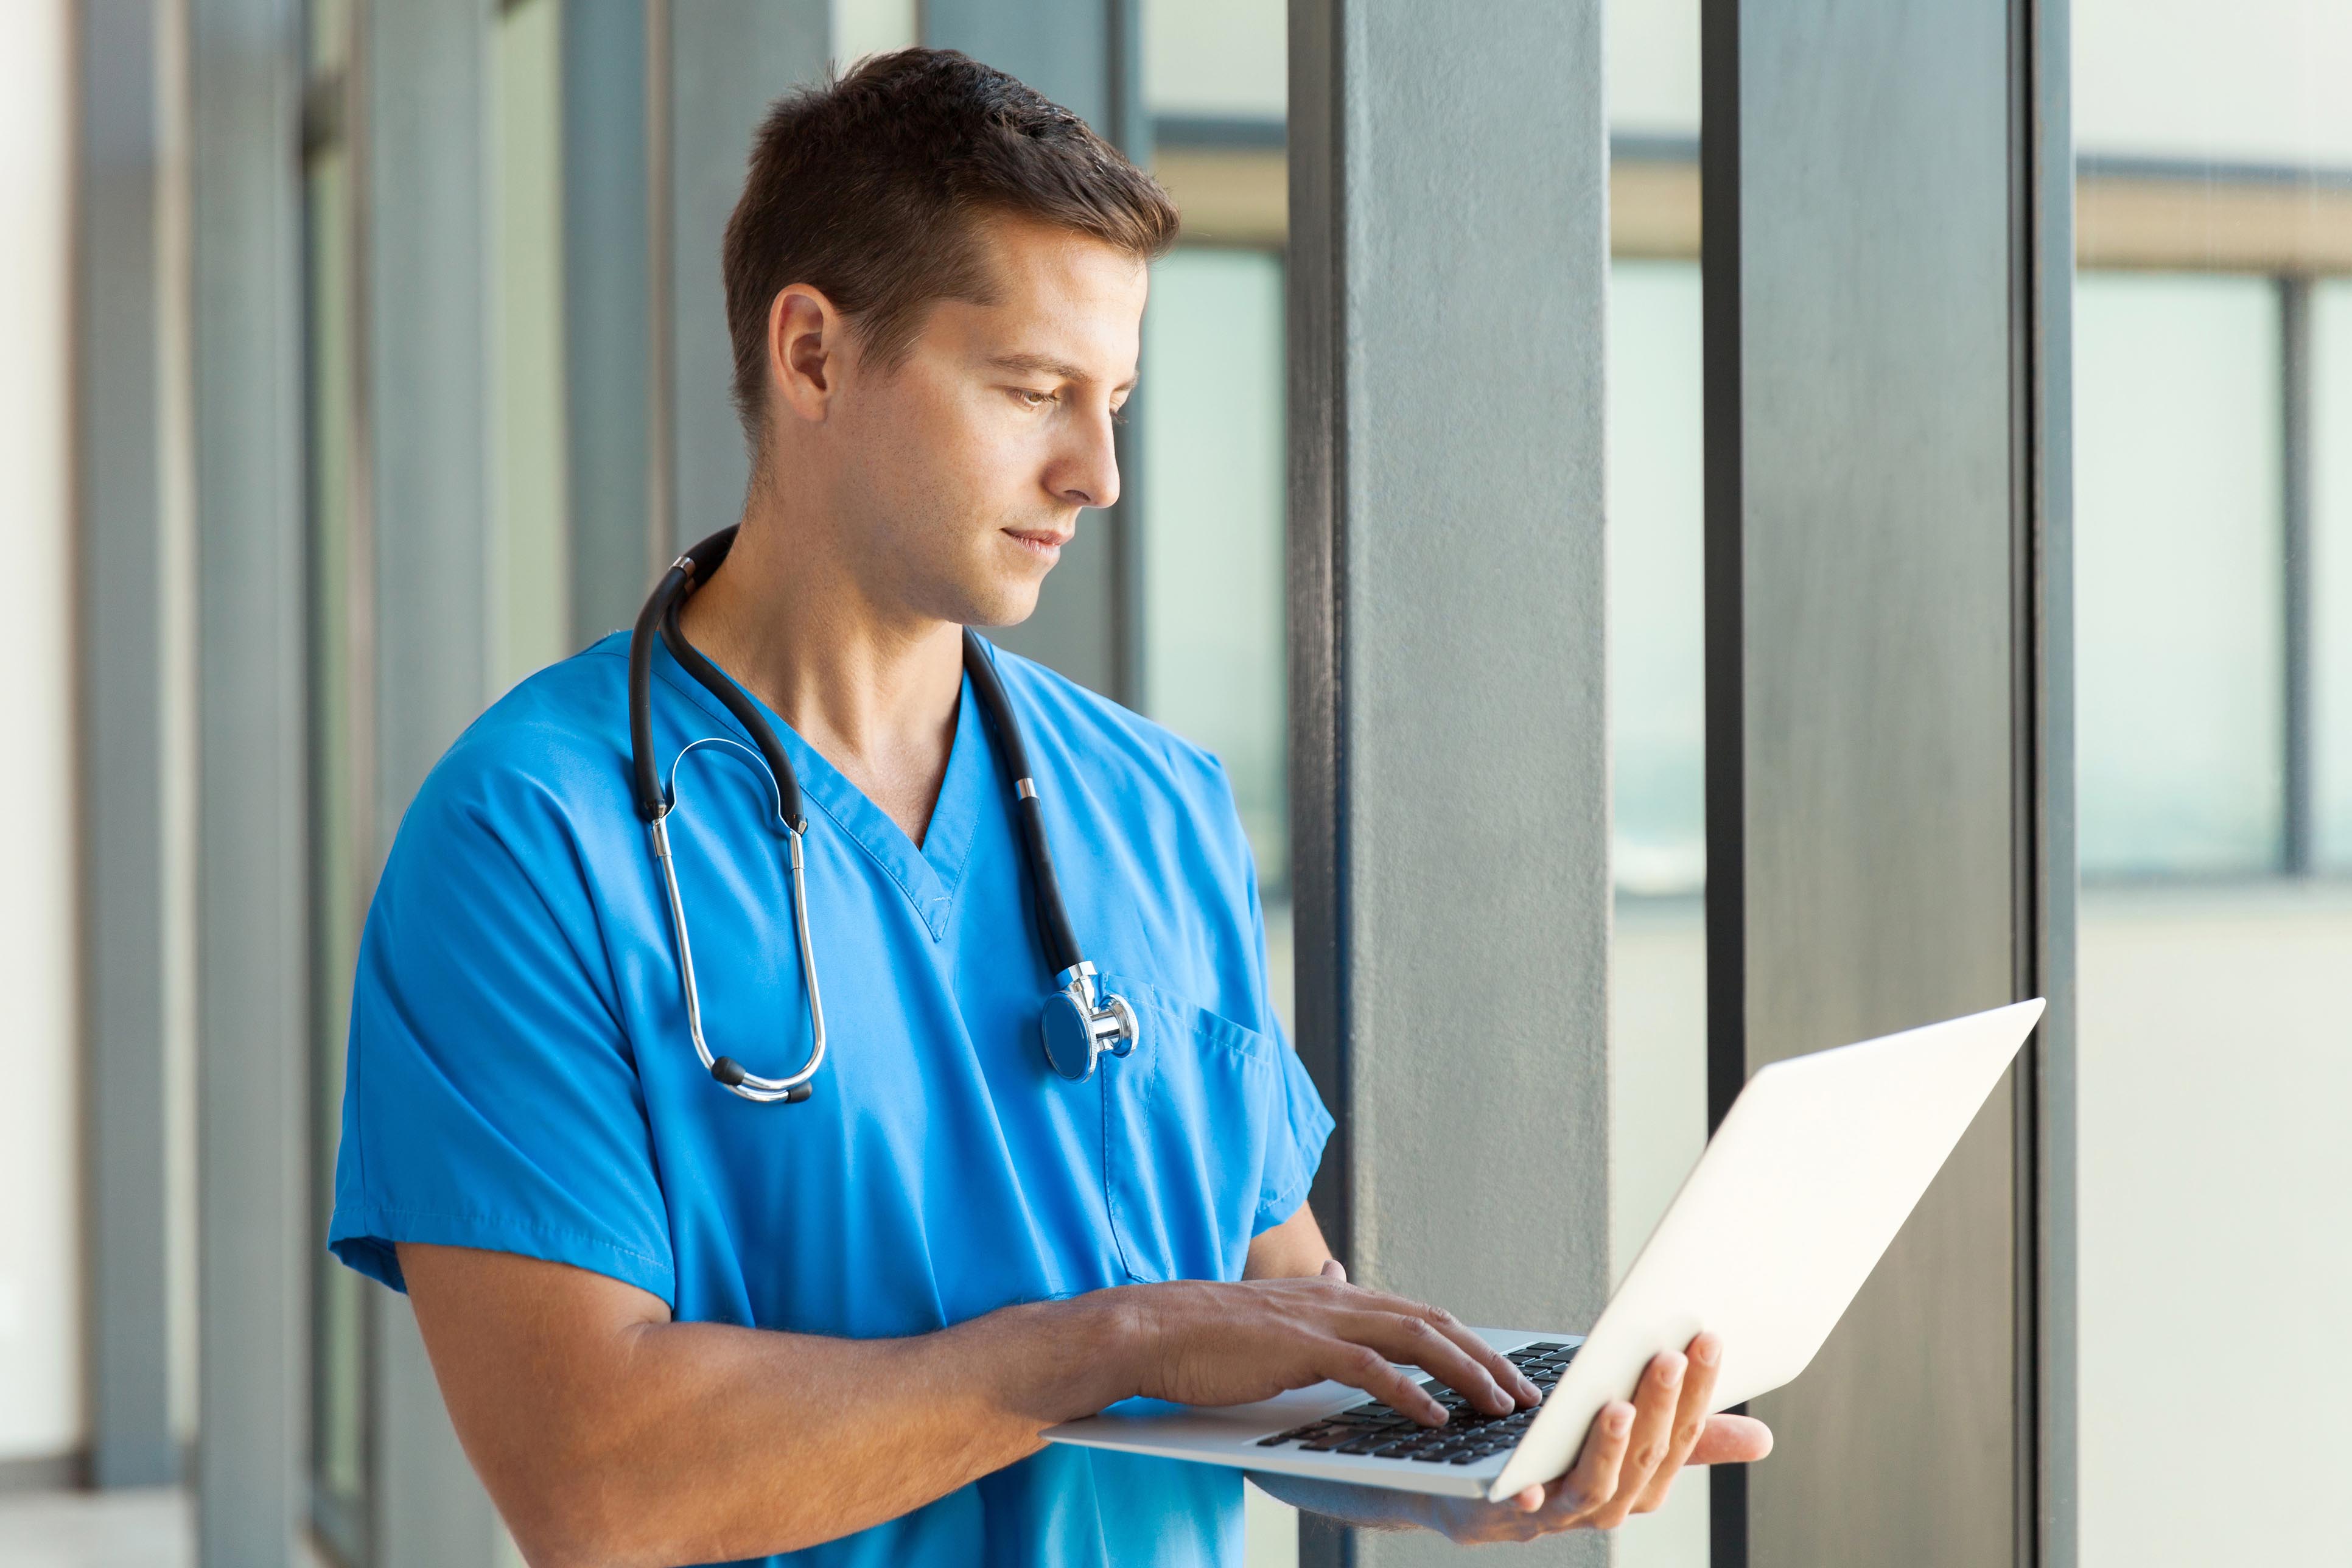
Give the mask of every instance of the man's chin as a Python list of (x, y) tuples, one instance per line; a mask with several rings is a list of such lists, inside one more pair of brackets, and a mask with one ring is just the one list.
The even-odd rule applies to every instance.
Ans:
[(1042, 583), (996, 584), (969, 595), (962, 614), (958, 617), (962, 625), (983, 630), (1014, 626), (1025, 621), (1035, 612)]

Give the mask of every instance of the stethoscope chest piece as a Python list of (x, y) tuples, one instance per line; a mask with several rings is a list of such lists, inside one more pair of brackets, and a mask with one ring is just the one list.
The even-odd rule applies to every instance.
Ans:
[(1103, 1053), (1124, 1058), (1133, 1050), (1140, 1033), (1133, 1010), (1122, 996), (1105, 991), (1097, 1003), (1093, 965), (1083, 961), (1055, 977), (1064, 988), (1046, 998), (1040, 1021), (1041, 1041), (1049, 1065), (1061, 1078), (1076, 1083), (1089, 1079)]

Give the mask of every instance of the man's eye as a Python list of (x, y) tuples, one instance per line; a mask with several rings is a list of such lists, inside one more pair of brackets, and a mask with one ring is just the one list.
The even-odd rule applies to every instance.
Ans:
[(1017, 387), (1013, 393), (1025, 408), (1038, 409), (1051, 405), (1056, 401), (1055, 394)]

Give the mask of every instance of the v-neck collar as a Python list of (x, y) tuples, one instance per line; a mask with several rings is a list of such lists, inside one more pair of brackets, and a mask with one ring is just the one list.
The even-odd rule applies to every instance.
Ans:
[[(797, 776), (802, 794), (809, 808), (854, 842), (896, 883), (935, 941), (944, 940), (955, 895), (987, 795), (992, 762), (985, 724), (967, 675), (960, 687), (956, 728), (946, 769), (919, 849), (898, 824), (774, 712), (760, 697), (736, 683), (774, 731)], [(666, 647), (656, 647), (656, 669), (664, 681), (731, 733), (751, 739), (731, 714), (676, 661)]]

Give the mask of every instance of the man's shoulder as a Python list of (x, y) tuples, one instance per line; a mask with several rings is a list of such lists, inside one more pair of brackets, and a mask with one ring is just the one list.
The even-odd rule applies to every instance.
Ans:
[(995, 660), (1033, 754), (1047, 745), (1083, 763), (1093, 776), (1129, 789), (1168, 792), (1191, 802), (1204, 795), (1220, 802), (1230, 793), (1223, 764), (1213, 753), (1140, 714), (1039, 662), (991, 645)]
[(410, 817), (445, 821), (452, 811), (476, 817), (496, 830), (517, 825), (518, 816), (571, 816), (575, 809), (628, 809), (625, 635), (616, 633), (528, 677), (499, 697), (460, 734), (422, 784)]

